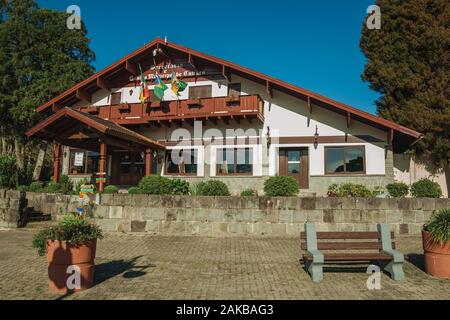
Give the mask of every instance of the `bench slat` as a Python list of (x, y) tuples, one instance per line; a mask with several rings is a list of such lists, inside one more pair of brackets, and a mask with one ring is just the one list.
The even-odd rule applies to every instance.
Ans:
[[(361, 261), (384, 260), (390, 260), (394, 259), (390, 256), (385, 254), (378, 253), (370, 254), (364, 254), (356, 253), (354, 254), (324, 254), (324, 260), (327, 261)], [(303, 261), (308, 260), (312, 260), (312, 256), (308, 254), (304, 254), (303, 257)]]
[[(379, 233), (375, 231), (373, 232), (316, 232), (317, 238), (318, 239), (372, 239), (379, 239), (380, 237)], [(300, 235), (301, 239), (306, 239), (306, 233), (302, 231)], [(394, 232), (391, 232), (391, 238), (394, 239)]]
[[(319, 251), (320, 250), (342, 250), (375, 249), (381, 249), (382, 247), (380, 242), (318, 242), (317, 246)], [(302, 251), (307, 249), (307, 245), (306, 241), (301, 243), (301, 247)], [(394, 242), (392, 243), (393, 249), (395, 249), (395, 244)]]

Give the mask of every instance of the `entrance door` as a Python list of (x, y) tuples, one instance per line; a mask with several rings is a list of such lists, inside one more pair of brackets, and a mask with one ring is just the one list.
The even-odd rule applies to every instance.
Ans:
[(290, 176), (297, 180), (299, 183), (300, 188), (305, 189), (309, 188), (309, 176), (308, 153), (308, 148), (280, 148), (279, 153), (279, 171), (280, 175), (285, 176)]
[(145, 174), (145, 155), (140, 152), (116, 152), (113, 157), (113, 170), (112, 174), (113, 178), (112, 180), (114, 184), (119, 185), (126, 186), (137, 185), (142, 178)]

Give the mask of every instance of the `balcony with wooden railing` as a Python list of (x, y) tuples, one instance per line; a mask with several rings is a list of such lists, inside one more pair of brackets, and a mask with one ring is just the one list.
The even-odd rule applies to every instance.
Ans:
[(246, 119), (250, 122), (254, 120), (264, 122), (264, 102), (259, 95), (242, 95), (238, 96), (204, 98), (156, 102), (150, 102), (142, 104), (138, 103), (124, 103), (116, 105), (80, 107), (80, 111), (92, 114), (119, 124), (154, 124), (158, 126), (162, 124), (167, 126), (172, 123), (179, 124), (184, 121), (191, 123), (197, 120), (209, 121), (216, 123), (220, 120), (228, 124), (230, 120), (235, 120), (239, 123), (241, 119)]

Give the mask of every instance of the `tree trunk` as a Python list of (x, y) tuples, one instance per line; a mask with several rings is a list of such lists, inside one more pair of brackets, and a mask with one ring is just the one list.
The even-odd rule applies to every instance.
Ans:
[(33, 178), (32, 176), (33, 181), (38, 181), (40, 178), (41, 173), (43, 165), (46, 152), (48, 147), (48, 143), (44, 141), (40, 144), (39, 149), (38, 155), (37, 157), (35, 167), (33, 173)]
[(16, 158), (16, 163), (18, 170), (24, 170), (24, 157), (23, 146), (20, 142), (18, 138), (15, 138), (14, 141), (15, 152)]

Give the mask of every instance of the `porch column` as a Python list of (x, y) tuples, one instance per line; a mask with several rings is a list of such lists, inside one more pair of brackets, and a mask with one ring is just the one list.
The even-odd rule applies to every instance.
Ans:
[(101, 142), (100, 146), (100, 150), (99, 173), (99, 178), (101, 178), (99, 182), (99, 191), (102, 192), (104, 191), (105, 181), (104, 179), (106, 179), (106, 160), (107, 146), (105, 143)]
[(56, 142), (54, 144), (54, 163), (53, 167), (54, 167), (53, 176), (53, 180), (56, 184), (59, 180), (60, 174), (60, 169), (61, 149), (61, 144)]
[(148, 148), (147, 150), (146, 148), (145, 166), (145, 174), (146, 176), (150, 176), (151, 174), (151, 169), (152, 153), (152, 149)]

